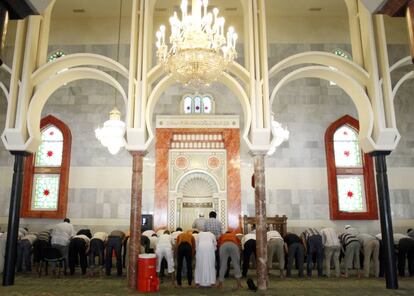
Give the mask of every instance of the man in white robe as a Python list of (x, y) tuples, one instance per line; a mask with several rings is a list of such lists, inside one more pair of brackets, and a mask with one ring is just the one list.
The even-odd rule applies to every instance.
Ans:
[(217, 244), (216, 238), (214, 234), (210, 232), (200, 232), (196, 238), (196, 257), (195, 278), (195, 282), (197, 286), (209, 287), (216, 284), (216, 280), (215, 257), (215, 252)]

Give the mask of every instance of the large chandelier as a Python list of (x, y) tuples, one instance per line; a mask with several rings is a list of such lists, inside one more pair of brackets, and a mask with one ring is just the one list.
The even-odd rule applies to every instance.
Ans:
[(281, 124), (275, 120), (274, 121), (274, 116), (272, 113), (271, 118), (271, 127), (272, 139), (270, 144), (270, 148), (267, 153), (269, 156), (273, 154), (276, 150), (278, 146), (280, 146), (283, 142), (288, 140), (289, 138), (289, 132), (287, 128), (283, 128)]
[(196, 88), (207, 86), (218, 78), (232, 61), (236, 58), (237, 54), (235, 47), (238, 36), (235, 32), (233, 27), (229, 27), (227, 34), (224, 34), (224, 28), (225, 18), (218, 16), (219, 11), (216, 7), (211, 12), (207, 12), (208, 0), (192, 0), (192, 15), (187, 15), (187, 0), (182, 0), (181, 6), (181, 12), (182, 16), (179, 20), (176, 11), (170, 19), (171, 33), (170, 40), (171, 46), (169, 49), (165, 42), (165, 37), (166, 29), (164, 25), (160, 25), (160, 29), (156, 34), (157, 39), (156, 43), (158, 60), (164, 67), (166, 71), (172, 74), (175, 79), (183, 84)]
[(126, 145), (126, 142), (124, 137), (125, 131), (125, 123), (121, 119), (121, 113), (115, 106), (110, 113), (110, 118), (104, 124), (102, 128), (98, 127), (95, 131), (95, 136), (101, 143), (104, 147), (108, 148), (109, 152), (114, 155), (118, 153), (120, 149)]

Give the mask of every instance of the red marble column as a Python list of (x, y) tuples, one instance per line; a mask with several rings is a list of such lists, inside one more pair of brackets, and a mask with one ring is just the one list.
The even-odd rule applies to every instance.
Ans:
[(131, 199), (130, 222), (129, 252), (129, 261), (128, 284), (130, 288), (136, 288), (137, 282), (138, 265), (137, 264), (138, 256), (140, 252), (140, 247), (142, 212), (142, 182), (143, 162), (143, 158), (147, 152), (139, 151), (132, 151), (131, 154), (133, 158), (132, 176)]
[(251, 152), (254, 160), (254, 169), (255, 191), (255, 202), (256, 224), (256, 247), (257, 269), (257, 285), (259, 290), (266, 290), (267, 288), (268, 273), (267, 264), (267, 236), (266, 213), (266, 192), (265, 183), (264, 162), (265, 152)]

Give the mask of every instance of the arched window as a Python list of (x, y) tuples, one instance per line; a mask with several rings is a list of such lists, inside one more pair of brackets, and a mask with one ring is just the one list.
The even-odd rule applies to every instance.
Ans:
[(197, 95), (185, 95), (182, 100), (181, 104), (182, 108), (182, 113), (185, 114), (209, 114), (214, 113), (215, 105), (213, 97), (210, 95), (205, 94), (203, 95), (195, 94)]
[(68, 182), (70, 162), (71, 142), (71, 133), (69, 129), (63, 122), (51, 115), (49, 115), (41, 120), (41, 127), (42, 141), (37, 152), (33, 155), (28, 156), (25, 164), (22, 209), (21, 216), (35, 218), (63, 218), (66, 216), (67, 202)]
[(359, 122), (347, 114), (330, 125), (325, 134), (325, 142), (327, 165), (329, 195), (330, 215), (331, 220), (371, 220), (378, 219), (375, 185), (373, 171), (373, 164), (371, 156), (362, 152), (359, 145), (358, 140)]
[(46, 61), (51, 62), (57, 59), (66, 55), (62, 50), (57, 50), (51, 54)]

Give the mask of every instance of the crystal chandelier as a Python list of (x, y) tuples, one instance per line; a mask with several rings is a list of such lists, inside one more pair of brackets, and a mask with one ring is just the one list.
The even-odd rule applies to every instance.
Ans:
[(104, 124), (102, 128), (98, 127), (95, 131), (95, 137), (100, 141), (103, 146), (108, 148), (109, 152), (114, 155), (118, 153), (120, 149), (126, 145), (126, 142), (124, 137), (125, 131), (125, 123), (119, 119), (121, 114), (119, 110), (115, 106), (110, 113), (110, 118)]
[(219, 10), (215, 7), (212, 12), (207, 12), (208, 0), (192, 0), (192, 15), (187, 15), (187, 0), (182, 0), (181, 6), (181, 19), (179, 19), (176, 12), (170, 19), (171, 33), (170, 40), (171, 46), (169, 49), (165, 42), (165, 37), (166, 29), (164, 25), (160, 25), (160, 29), (156, 34), (157, 39), (156, 43), (158, 60), (164, 67), (167, 72), (172, 74), (175, 79), (182, 84), (196, 88), (207, 86), (218, 78), (232, 61), (236, 58), (237, 54), (235, 47), (238, 36), (235, 32), (233, 27), (229, 27), (228, 32), (224, 35), (224, 28), (225, 18), (218, 16)]
[[(109, 120), (105, 121), (103, 127), (101, 128), (98, 127), (95, 131), (95, 136), (100, 142), (103, 146), (108, 148), (109, 152), (113, 155), (117, 154), (121, 148), (125, 146), (126, 142), (124, 137), (126, 129), (125, 124), (121, 119), (121, 115), (120, 111), (116, 107), (117, 96), (117, 92), (115, 90), (114, 101), (114, 108), (110, 111), (109, 116)], [(120, 41), (121, 26), (122, 6), (122, 0), (120, 0), (119, 20), (118, 33), (117, 61), (119, 61)], [(118, 80), (118, 76), (116, 73), (116, 80)]]
[(270, 149), (268, 150), (267, 155), (271, 155), (275, 152), (277, 147), (281, 145), (283, 142), (288, 140), (289, 138), (289, 132), (287, 128), (283, 128), (281, 124), (275, 120), (274, 121), (274, 116), (273, 113), (271, 117), (272, 121), (271, 124), (272, 140), (270, 144)]

